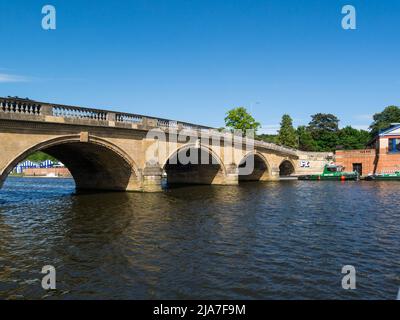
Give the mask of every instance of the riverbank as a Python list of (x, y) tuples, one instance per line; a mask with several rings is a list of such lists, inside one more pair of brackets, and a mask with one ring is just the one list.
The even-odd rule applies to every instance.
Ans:
[(35, 176), (20, 174), (10, 174), (9, 177), (14, 178), (35, 178), (52, 179), (73, 179), (73, 177), (71, 176)]

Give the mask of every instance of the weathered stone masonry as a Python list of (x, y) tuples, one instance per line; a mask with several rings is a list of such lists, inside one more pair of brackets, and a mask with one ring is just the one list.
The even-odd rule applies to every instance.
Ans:
[[(104, 110), (52, 104), (17, 98), (0, 98), (0, 188), (11, 170), (21, 161), (34, 152), (43, 151), (55, 157), (65, 164), (72, 174), (78, 189), (155, 192), (161, 190), (161, 180), (163, 172), (166, 172), (170, 183), (212, 184), (225, 185), (237, 184), (242, 180), (277, 180), (279, 176), (279, 168), (284, 161), (293, 165), (293, 175), (299, 170), (299, 151), (255, 140), (253, 153), (256, 165), (253, 173), (245, 177), (238, 177), (239, 167), (250, 153), (243, 149), (231, 151), (242, 156), (236, 162), (228, 161), (224, 155), (222, 134), (212, 128), (181, 122)], [(159, 155), (158, 161), (148, 162), (146, 156), (147, 149), (156, 143), (154, 139), (147, 139), (148, 131), (156, 128), (166, 131), (172, 127), (178, 130), (184, 129), (195, 134), (207, 131), (210, 136), (210, 144), (206, 146), (196, 146), (188, 142), (178, 142), (173, 145), (174, 151), (168, 142), (158, 141), (161, 146), (170, 151), (164, 155)], [(197, 149), (201, 153), (208, 153), (214, 164), (204, 165), (188, 165), (172, 164), (171, 159), (182, 149), (192, 150)], [(216, 138), (222, 145), (212, 145)]]

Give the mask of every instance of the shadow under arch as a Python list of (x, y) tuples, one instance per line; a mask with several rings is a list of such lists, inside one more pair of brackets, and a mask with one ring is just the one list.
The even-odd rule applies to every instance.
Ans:
[[(224, 184), (226, 175), (226, 167), (221, 159), (211, 148), (203, 146), (197, 146), (194, 144), (189, 144), (180, 147), (169, 155), (162, 167), (167, 176), (167, 181), (168, 185), (193, 184), (202, 184), (206, 185), (213, 184)], [(191, 159), (195, 159), (195, 163), (183, 163), (180, 161), (184, 158)]]
[(290, 176), (295, 173), (295, 167), (291, 160), (285, 160), (283, 161), (282, 161), (279, 167), (279, 175), (283, 177), (288, 176)]
[(116, 191), (133, 191), (140, 190), (141, 184), (141, 174), (133, 160), (121, 149), (105, 140), (91, 135), (88, 142), (82, 142), (79, 135), (69, 135), (48, 140), (35, 145), (26, 150), (10, 161), (1, 175), (0, 186), (16, 165), (35, 152), (41, 151), (46, 153), (62, 162), (69, 170), (75, 181), (77, 190), (93, 190)]
[[(270, 176), (271, 169), (268, 160), (261, 154), (257, 152), (250, 152), (244, 156), (240, 163), (238, 167), (239, 171), (239, 182), (252, 181), (264, 181), (269, 180)], [(247, 168), (246, 170), (243, 168), (253, 166), (253, 169), (249, 175)], [(250, 159), (251, 156), (254, 159)]]

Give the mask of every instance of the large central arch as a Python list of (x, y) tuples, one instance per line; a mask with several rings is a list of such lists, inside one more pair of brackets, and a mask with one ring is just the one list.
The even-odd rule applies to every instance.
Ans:
[(16, 165), (35, 152), (40, 151), (44, 152), (56, 158), (64, 164), (69, 170), (75, 181), (77, 190), (99, 190), (122, 191), (129, 191), (140, 190), (141, 184), (141, 177), (136, 165), (130, 157), (122, 150), (118, 147), (101, 138), (91, 136), (86, 142), (82, 142), (79, 135), (71, 135), (57, 138), (42, 142), (29, 148), (10, 161), (6, 168), (1, 175), (2, 183)]
[[(210, 148), (203, 146), (197, 146), (194, 144), (189, 144), (175, 150), (168, 158), (162, 167), (167, 176), (167, 180), (168, 184), (221, 184), (221, 185), (226, 183), (226, 169), (220, 157)], [(180, 155), (185, 153), (191, 153), (197, 157), (198, 161), (195, 163), (182, 164), (180, 160)]]

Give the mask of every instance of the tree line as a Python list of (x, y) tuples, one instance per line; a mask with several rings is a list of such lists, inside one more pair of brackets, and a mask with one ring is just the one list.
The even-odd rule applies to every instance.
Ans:
[[(382, 130), (386, 129), (393, 123), (400, 123), (400, 107), (394, 106), (389, 106), (381, 112), (374, 115), (373, 120), (368, 130), (361, 130), (348, 126), (339, 129), (339, 120), (337, 116), (329, 113), (318, 113), (311, 116), (311, 121), (306, 125), (299, 126), (294, 129), (292, 118), (287, 114), (283, 114), (278, 133), (274, 135), (268, 134), (257, 134), (257, 138), (269, 142), (306, 151), (318, 151), (322, 152), (333, 151), (339, 149), (347, 150), (356, 149), (362, 149)], [(254, 129), (256, 132), (261, 126), (244, 107), (238, 107), (227, 112), (225, 120), (226, 127), (230, 129), (240, 129), (244, 131), (248, 129)]]

